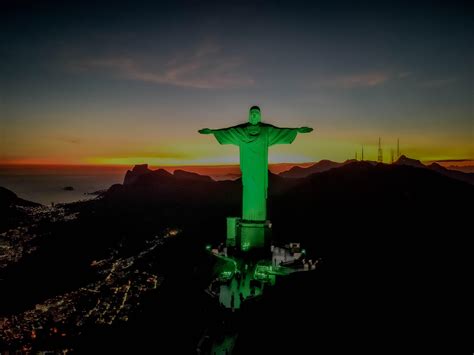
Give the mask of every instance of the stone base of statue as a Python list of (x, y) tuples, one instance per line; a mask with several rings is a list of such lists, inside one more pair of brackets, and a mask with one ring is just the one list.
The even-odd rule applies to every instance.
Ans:
[(271, 223), (269, 220), (261, 221), (254, 221), (244, 220), (238, 217), (227, 217), (227, 239), (226, 243), (227, 247), (234, 248), (238, 251), (246, 252), (265, 248), (269, 246), (271, 229)]
[(241, 250), (245, 252), (250, 251), (256, 249), (261, 249), (266, 247), (270, 239), (269, 236), (271, 224), (270, 220), (262, 221), (249, 221), (241, 220), (240, 224), (240, 228)]

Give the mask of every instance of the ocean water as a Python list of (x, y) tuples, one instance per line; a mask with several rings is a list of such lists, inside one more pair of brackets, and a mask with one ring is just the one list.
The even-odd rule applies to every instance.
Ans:
[[(86, 199), (94, 198), (97, 196), (86, 194), (93, 192), (109, 188), (112, 184), (122, 183), (128, 167), (59, 167), (47, 166), (43, 167), (27, 166), (0, 166), (0, 186), (4, 187), (16, 193), (18, 197), (43, 204), (48, 205), (52, 203), (66, 203)], [(63, 189), (67, 186), (71, 186), (75, 189), (69, 192)]]
[[(134, 166), (68, 166), (26, 165), (0, 165), (0, 185), (14, 192), (21, 198), (47, 205), (54, 203), (66, 203), (97, 197), (88, 193), (108, 189), (111, 185), (123, 182), (127, 170), (132, 169)], [(238, 166), (213, 166), (209, 167), (195, 166), (183, 166), (179, 167), (161, 167), (172, 173), (176, 168), (211, 176), (217, 180), (228, 179), (234, 179), (239, 176), (233, 176), (240, 171)], [(75, 190), (69, 191), (63, 189), (68, 186), (72, 186)], [(154, 170), (159, 167), (149, 167)]]

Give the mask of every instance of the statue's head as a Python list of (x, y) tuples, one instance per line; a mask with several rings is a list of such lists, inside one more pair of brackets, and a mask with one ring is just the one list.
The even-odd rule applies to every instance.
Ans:
[(260, 108), (257, 106), (252, 106), (249, 111), (249, 122), (253, 125), (257, 125), (261, 120), (261, 115)]

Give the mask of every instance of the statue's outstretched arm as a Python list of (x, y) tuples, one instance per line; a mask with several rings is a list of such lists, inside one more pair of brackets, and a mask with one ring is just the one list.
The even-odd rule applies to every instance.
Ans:
[(224, 128), (216, 129), (204, 128), (198, 131), (199, 133), (204, 134), (212, 134), (216, 132), (229, 131), (234, 130), (232, 129), (237, 128), (241, 125), (236, 125), (238, 126), (233, 126)]
[(300, 133), (308, 133), (314, 130), (312, 129), (314, 128), (306, 127), (299, 127), (301, 128), (296, 128), (299, 134)]
[(287, 131), (287, 132), (291, 131), (295, 131), (298, 133), (308, 133), (314, 130), (312, 129), (314, 128), (306, 127), (307, 126), (301, 127), (279, 127), (271, 125), (268, 126), (271, 126), (273, 130), (274, 129), (282, 131)]
[(276, 144), (291, 144), (296, 137), (298, 133), (307, 133), (312, 131), (314, 129), (307, 127), (292, 128), (288, 127), (276, 127), (269, 124), (269, 146)]
[(200, 129), (198, 132), (201, 134), (212, 134), (214, 130), (212, 129), (206, 128), (202, 128), (204, 129)]
[(205, 128), (198, 131), (199, 133), (204, 134), (214, 134), (215, 137), (220, 144), (232, 144), (239, 145), (241, 141), (245, 141), (245, 135), (242, 128), (238, 126), (231, 127), (219, 129), (213, 129)]

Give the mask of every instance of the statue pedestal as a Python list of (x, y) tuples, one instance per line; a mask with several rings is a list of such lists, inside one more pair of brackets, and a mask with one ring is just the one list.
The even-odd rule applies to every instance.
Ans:
[(235, 247), (237, 250), (245, 252), (256, 249), (261, 249), (266, 247), (270, 239), (269, 237), (271, 229), (271, 223), (269, 220), (263, 221), (253, 221), (243, 220), (237, 217), (227, 217), (227, 247)]
[(253, 249), (262, 248), (266, 247), (266, 242), (269, 238), (266, 238), (269, 233), (269, 229), (271, 225), (270, 221), (243, 221), (243, 219), (240, 223), (240, 234), (241, 244), (240, 246), (242, 251), (249, 251)]

